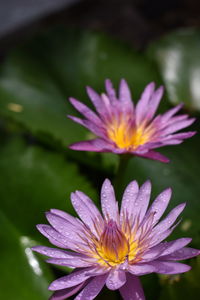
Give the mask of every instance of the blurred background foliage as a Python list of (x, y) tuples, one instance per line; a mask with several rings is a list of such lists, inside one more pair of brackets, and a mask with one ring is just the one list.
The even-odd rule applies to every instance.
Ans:
[[(122, 12), (109, 23), (116, 2), (111, 1), (105, 7), (105, 1), (97, 1), (96, 6), (92, 6), (91, 1), (83, 1), (73, 6), (73, 1), (59, 1), (59, 11), (50, 18), (43, 6), (43, 13), (38, 20), (35, 16), (35, 25), (29, 21), (27, 8), (27, 19), (21, 23), (20, 30), (10, 23), (0, 41), (1, 46), (0, 79), (0, 178), (1, 182), (0, 191), (1, 202), (0, 213), (0, 263), (1, 269), (0, 288), (0, 298), (12, 300), (45, 300), (49, 298), (48, 285), (51, 280), (69, 271), (47, 265), (41, 257), (30, 250), (32, 245), (49, 243), (35, 230), (35, 224), (45, 222), (44, 212), (52, 208), (59, 208), (75, 214), (70, 202), (70, 193), (78, 189), (84, 191), (99, 205), (99, 192), (103, 179), (108, 176), (113, 181), (118, 163), (117, 155), (109, 154), (85, 153), (70, 151), (67, 147), (70, 143), (90, 138), (89, 132), (67, 119), (66, 114), (78, 115), (67, 100), (70, 95), (90, 105), (85, 90), (85, 85), (90, 85), (99, 92), (104, 92), (104, 78), (111, 78), (116, 88), (122, 76), (127, 80), (131, 88), (134, 101), (136, 102), (144, 87), (150, 81), (166, 85), (165, 95), (159, 109), (161, 112), (180, 102), (185, 102), (184, 111), (195, 116), (197, 120), (192, 129), (199, 131), (200, 89), (200, 29), (191, 27), (196, 18), (194, 11), (192, 25), (186, 17), (185, 25), (181, 23), (182, 15), (186, 14), (187, 5), (183, 7), (183, 13), (179, 14), (179, 6), (171, 6), (177, 13), (178, 19), (177, 23), (172, 23), (175, 18), (170, 7), (164, 7), (160, 14), (166, 17), (161, 20), (154, 14), (147, 13), (149, 7), (146, 1), (141, 1), (143, 6), (136, 1), (117, 1), (118, 9)], [(169, 209), (182, 202), (187, 202), (182, 222), (171, 237), (189, 236), (193, 238), (192, 246), (200, 249), (200, 224), (199, 220), (200, 202), (199, 168), (200, 164), (200, 139), (198, 134), (182, 145), (167, 147), (160, 151), (171, 159), (169, 165), (139, 158), (132, 159), (125, 173), (120, 188), (120, 194), (130, 180), (137, 179), (140, 184), (148, 178), (153, 182), (153, 197), (169, 185), (173, 188), (173, 196)], [(193, 268), (189, 273), (179, 276), (168, 276), (147, 275), (142, 278), (147, 300), (183, 299), (187, 297), (193, 298), (200, 293), (200, 259), (194, 259), (190, 261)], [(96, 299), (120, 299), (119, 294), (105, 290)], [(157, 12), (162, 8), (154, 1), (153, 8), (157, 4)], [(24, 29), (28, 19), (29, 29)], [(106, 14), (97, 14), (98, 9)], [(63, 22), (64, 17), (69, 17), (67, 22)]]

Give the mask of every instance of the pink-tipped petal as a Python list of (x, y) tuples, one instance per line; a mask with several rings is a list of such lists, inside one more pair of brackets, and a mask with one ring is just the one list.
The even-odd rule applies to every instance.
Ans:
[(95, 299), (95, 297), (99, 294), (103, 287), (105, 283), (107, 276), (108, 275), (100, 275), (90, 281), (86, 286), (77, 296), (74, 300), (91, 300)]
[(118, 203), (116, 202), (114, 189), (111, 183), (107, 178), (102, 185), (101, 194), (101, 205), (103, 214), (106, 220), (107, 219), (111, 219), (115, 221), (119, 220), (118, 219), (119, 214), (118, 207)]
[(125, 272), (121, 270), (120, 270), (115, 269), (111, 270), (106, 281), (106, 285), (110, 290), (114, 290), (118, 289), (124, 285), (126, 281), (126, 274)]
[(145, 298), (142, 286), (141, 285), (140, 281), (138, 277), (131, 274), (127, 273), (126, 278), (127, 276), (127, 280), (125, 284), (119, 289), (120, 293), (124, 300), (145, 300)]

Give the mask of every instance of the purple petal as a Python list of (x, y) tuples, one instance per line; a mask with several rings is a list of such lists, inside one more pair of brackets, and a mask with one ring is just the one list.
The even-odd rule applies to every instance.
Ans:
[(101, 222), (103, 222), (103, 219), (101, 214), (99, 210), (94, 203), (87, 195), (80, 191), (77, 191), (75, 192), (76, 194), (82, 201), (87, 207), (90, 212), (92, 220), (96, 222), (96, 221)]
[(183, 260), (195, 257), (196, 256), (200, 255), (200, 250), (195, 249), (187, 247), (185, 247), (183, 248), (178, 250), (168, 255), (162, 256), (158, 259), (161, 260)]
[(161, 217), (165, 211), (167, 207), (171, 197), (172, 192), (171, 188), (169, 188), (165, 190), (160, 194), (158, 195), (149, 209), (147, 213), (147, 215), (153, 214), (154, 216), (153, 220), (153, 224), (156, 224), (157, 222)]
[(49, 300), (64, 300), (75, 294), (83, 287), (84, 287), (85, 283), (86, 282), (82, 282), (82, 283), (74, 287), (69, 288), (60, 290), (53, 293), (53, 294), (50, 298)]
[(163, 139), (161, 140), (164, 142), (170, 139), (185, 139), (189, 138), (193, 136), (198, 132), (194, 131), (189, 131), (191, 132), (186, 132), (180, 133), (169, 135)]
[(72, 144), (69, 147), (70, 149), (80, 151), (84, 151), (101, 152), (114, 152), (114, 147), (109, 143), (102, 139), (92, 139), (94, 140), (83, 141)]
[(67, 251), (54, 248), (47, 247), (43, 246), (36, 246), (31, 248), (32, 250), (46, 256), (61, 259), (69, 259), (84, 258), (88, 258), (85, 255), (74, 252)]
[(142, 221), (143, 218), (146, 213), (147, 208), (149, 203), (151, 192), (151, 182), (148, 180), (140, 187), (139, 192), (135, 201), (131, 207), (129, 208), (132, 214), (133, 219), (138, 216), (139, 216), (139, 220)]
[(153, 247), (153, 246), (157, 245), (168, 237), (178, 225), (179, 225), (180, 221), (178, 222), (173, 226), (169, 229), (165, 231), (159, 232), (156, 234), (152, 231), (151, 236), (150, 234), (150, 239), (149, 246)]
[(191, 267), (185, 264), (175, 262), (161, 261), (154, 261), (148, 264), (151, 264), (155, 269), (154, 273), (155, 272), (161, 274), (177, 274), (186, 272), (190, 270), (191, 268)]
[(58, 209), (50, 209), (50, 212), (61, 217), (65, 219), (70, 223), (76, 226), (76, 227), (81, 226), (81, 224), (80, 220), (72, 216), (66, 212), (63, 211)]
[(124, 300), (145, 300), (144, 292), (143, 291), (140, 281), (138, 277), (128, 273), (126, 275), (127, 279), (126, 283), (119, 289), (120, 293)]
[(97, 136), (102, 137), (100, 138), (105, 138), (106, 136), (104, 131), (103, 128), (98, 126), (92, 122), (88, 120), (81, 119), (77, 117), (69, 115), (68, 114), (68, 118), (79, 124), (88, 129)]
[(105, 113), (105, 109), (101, 98), (91, 87), (86, 87), (88, 95), (90, 98), (93, 104), (97, 111), (100, 115)]
[(138, 156), (154, 160), (156, 160), (166, 163), (170, 162), (169, 161), (169, 159), (160, 153), (158, 152), (153, 151), (149, 151), (145, 153), (134, 152), (132, 153)]
[(180, 130), (191, 125), (195, 120), (195, 118), (192, 118), (190, 119), (178, 122), (176, 122), (173, 124), (169, 126), (164, 130), (162, 131), (162, 135), (167, 135)]
[(140, 276), (143, 275), (148, 274), (154, 272), (155, 268), (154, 266), (148, 263), (145, 263), (141, 264), (143, 263), (139, 264), (140, 263), (136, 264), (130, 265), (128, 267), (128, 271), (134, 275)]
[(174, 241), (161, 243), (153, 247), (145, 253), (142, 257), (144, 262), (146, 262), (154, 260), (158, 258), (161, 259), (163, 255), (164, 256), (165, 256), (183, 247), (192, 241), (191, 240), (190, 238), (181, 238)]
[(126, 275), (124, 271), (115, 269), (112, 269), (110, 272), (106, 281), (106, 285), (110, 290), (114, 290), (118, 289), (124, 285), (126, 281)]
[(130, 90), (127, 83), (123, 78), (120, 83), (119, 90), (119, 99), (123, 106), (122, 107), (123, 112), (129, 113), (130, 115), (134, 113), (134, 107), (132, 99)]
[(107, 219), (111, 219), (117, 222), (119, 214), (118, 209), (118, 203), (116, 202), (114, 190), (113, 186), (112, 186), (110, 181), (107, 178), (102, 185), (101, 194), (101, 205), (103, 214), (106, 220)]
[(55, 258), (47, 259), (46, 262), (52, 264), (60, 265), (62, 266), (66, 266), (70, 268), (78, 268), (89, 267), (93, 265), (94, 265), (94, 261), (88, 261), (85, 259), (77, 257), (72, 257), (70, 258)]
[(167, 242), (163, 243), (160, 243), (157, 245), (153, 247), (146, 252), (142, 255), (142, 261), (146, 263), (147, 262), (154, 260), (159, 257), (166, 248), (166, 246)]
[(148, 106), (148, 110), (147, 112), (146, 119), (151, 120), (153, 117), (158, 107), (162, 97), (163, 93), (163, 91), (164, 91), (162, 86), (156, 90), (153, 94), (150, 102)]
[(166, 124), (168, 120), (182, 108), (184, 104), (182, 103), (173, 108), (169, 110), (165, 113), (162, 115), (162, 123), (165, 123)]
[(167, 230), (173, 225), (177, 218), (181, 213), (184, 209), (186, 204), (184, 202), (173, 209), (157, 226), (155, 226), (152, 232), (152, 236), (156, 236), (161, 233), (166, 231)]
[(79, 191), (74, 192), (76, 193), (71, 193), (71, 201), (74, 208), (77, 213), (82, 220), (90, 229), (93, 233), (94, 234), (96, 235), (96, 232), (95, 225), (98, 222), (104, 223), (101, 215), (96, 207), (93, 203), (91, 199), (83, 193)]
[(70, 98), (69, 100), (71, 103), (76, 109), (78, 111), (87, 119), (94, 123), (98, 126), (100, 127), (102, 126), (102, 122), (98, 116), (84, 104), (73, 98)]
[(108, 96), (111, 101), (115, 103), (117, 100), (115, 89), (114, 90), (113, 85), (110, 79), (106, 79), (105, 82), (106, 91)]
[(93, 276), (92, 275), (91, 271), (93, 271), (93, 269), (95, 273), (95, 269), (91, 267), (92, 268), (87, 268), (73, 271), (73, 272), (66, 276), (64, 276), (52, 282), (49, 287), (49, 290), (61, 290), (63, 289), (72, 287), (77, 285), (83, 282), (89, 278)]
[(71, 240), (70, 239), (65, 237), (61, 234), (59, 233), (54, 229), (51, 226), (43, 224), (39, 224), (38, 226), (37, 224), (37, 229), (46, 237), (48, 238), (50, 242), (54, 245), (62, 248), (76, 250), (75, 241)]
[(192, 239), (190, 238), (182, 238), (172, 241), (166, 243), (166, 249), (162, 252), (161, 256), (168, 255), (184, 247), (191, 242)]
[(129, 184), (126, 188), (123, 195), (122, 200), (120, 215), (120, 221), (122, 222), (126, 216), (129, 216), (129, 218), (131, 214), (130, 207), (133, 206), (133, 205), (138, 194), (139, 189), (138, 184), (136, 181), (133, 181), (129, 183)]
[(136, 124), (137, 126), (140, 125), (144, 118), (148, 109), (148, 104), (154, 90), (155, 86), (155, 84), (153, 83), (151, 83), (147, 85), (144, 91), (141, 96), (141, 98), (138, 102), (136, 106), (135, 112), (136, 118)]
[(95, 299), (95, 297), (99, 294), (103, 287), (105, 283), (107, 276), (108, 275), (100, 275), (102, 276), (98, 276), (91, 280), (86, 286), (77, 296), (74, 300), (91, 300)]
[(78, 227), (70, 223), (65, 219), (57, 215), (47, 211), (46, 216), (47, 219), (54, 229), (64, 236), (70, 239), (82, 242), (82, 240), (79, 236), (79, 231), (84, 228), (83, 227), (81, 228), (79, 224)]

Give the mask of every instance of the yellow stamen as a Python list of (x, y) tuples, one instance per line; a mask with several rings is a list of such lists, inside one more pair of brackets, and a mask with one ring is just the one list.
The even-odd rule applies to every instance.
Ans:
[(123, 263), (126, 259), (130, 260), (134, 259), (137, 253), (138, 249), (138, 244), (134, 241), (134, 237), (128, 237), (118, 226), (115, 221), (110, 220), (105, 226), (104, 230), (98, 241), (96, 239), (96, 252), (93, 257), (97, 258), (99, 264), (106, 266), (115, 266)]
[(110, 139), (116, 144), (118, 148), (130, 150), (134, 150), (140, 146), (148, 142), (153, 134), (154, 130), (151, 126), (145, 127), (144, 124), (140, 125), (139, 127), (135, 127), (131, 126), (130, 125), (126, 119), (122, 119), (118, 122), (114, 119), (112, 123), (108, 125), (107, 130), (107, 134), (109, 138)]

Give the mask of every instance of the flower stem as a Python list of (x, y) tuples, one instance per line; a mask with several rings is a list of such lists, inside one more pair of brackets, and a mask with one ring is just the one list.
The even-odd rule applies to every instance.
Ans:
[(132, 156), (129, 154), (123, 154), (119, 155), (119, 162), (117, 170), (114, 181), (114, 185), (117, 198), (119, 198), (118, 201), (120, 201), (123, 185), (123, 182), (124, 174), (127, 168), (128, 164), (129, 161)]

